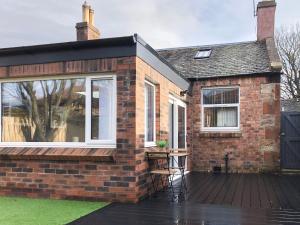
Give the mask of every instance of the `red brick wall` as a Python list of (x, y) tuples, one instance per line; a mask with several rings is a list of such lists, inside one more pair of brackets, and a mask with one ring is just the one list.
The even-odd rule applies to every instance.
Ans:
[(0, 195), (6, 195), (36, 197), (62, 199), (83, 199), (92, 200), (115, 201), (136, 201), (135, 186), (134, 166), (124, 165), (112, 163), (77, 161), (56, 161), (34, 160), (0, 160)]
[[(135, 101), (136, 57), (119, 58), (63, 62), (44, 64), (12, 66), (0, 68), (0, 78), (21, 77), (38, 77), (58, 75), (62, 75), (102, 73), (109, 73), (117, 75), (117, 147), (114, 154), (114, 161), (109, 162), (77, 161), (65, 161), (63, 156), (59, 160), (53, 161), (44, 161), (41, 156), (37, 161), (33, 154), (30, 161), (27, 156), (25, 162), (20, 155), (18, 160), (9, 160), (6, 156), (0, 158), (0, 195), (14, 195), (41, 196), (55, 198), (88, 198), (99, 199), (109, 201), (129, 201), (136, 202), (138, 199), (135, 189), (136, 185), (135, 172), (135, 161), (136, 139), (135, 132), (136, 128), (135, 117)], [(55, 155), (64, 155), (67, 149), (55, 149)], [(33, 152), (43, 151), (48, 149), (32, 148)], [(14, 149), (14, 155), (20, 149), (11, 148), (11, 153)], [(107, 149), (96, 149), (93, 151), (107, 151)], [(10, 148), (5, 148), (5, 152), (9, 152)], [(86, 150), (81, 148), (81, 154)], [(72, 159), (72, 154), (67, 158)]]
[[(64, 161), (67, 156), (63, 153), (71, 154), (69, 149), (55, 149), (55, 155), (65, 155), (58, 160), (49, 160), (49, 156), (43, 160), (41, 156), (36, 160), (33, 153), (40, 150), (32, 147), (31, 150), (11, 148), (15, 155), (12, 160), (2, 157), (0, 148), (0, 195), (24, 195), (32, 197), (68, 198), (97, 199), (108, 201), (128, 201), (135, 202), (147, 194), (150, 189), (150, 181), (148, 171), (148, 164), (145, 158), (144, 135), (144, 82), (146, 78), (156, 85), (156, 139), (168, 139), (168, 100), (170, 92), (178, 97), (182, 90), (140, 59), (135, 57), (124, 57), (126, 58), (90, 60), (30, 65), (11, 66), (6, 68), (0, 67), (0, 78), (19, 77), (38, 77), (58, 75), (63, 75), (101, 73), (117, 74), (117, 147), (114, 154), (114, 161), (108, 162), (100, 162), (93, 160), (78, 160), (76, 154), (76, 160), (70, 161), (71, 157), (67, 157), (68, 161)], [(16, 160), (16, 153), (25, 151), (32, 154), (31, 159), (27, 155), (25, 161), (20, 154)], [(107, 149), (95, 149), (99, 158), (102, 150), (107, 152)], [(80, 157), (84, 157), (84, 149), (77, 150), (73, 153), (80, 151)], [(91, 155), (88, 150), (86, 155)], [(7, 148), (1, 152), (7, 152)], [(39, 149), (43, 151), (47, 149)]]
[[(189, 144), (192, 149), (192, 170), (197, 171), (206, 171), (211, 170), (214, 165), (222, 165), (224, 168), (224, 157), (225, 153), (229, 153), (229, 165), (232, 172), (257, 172), (263, 170), (276, 170), (279, 166), (279, 144), (280, 110), (280, 93), (279, 74), (275, 79), (275, 83), (272, 83), (272, 79), (262, 75), (263, 76), (212, 79), (210, 80), (195, 82), (193, 87), (191, 104), (189, 108), (188, 118), (189, 130)], [(238, 85), (240, 88), (240, 132), (229, 133), (225, 132), (214, 133), (201, 131), (201, 88), (205, 87), (220, 86), (227, 86), (229, 85)]]
[(184, 101), (186, 100), (186, 97), (180, 97), (180, 91), (183, 91), (159, 73), (141, 59), (137, 58), (137, 67), (136, 92), (137, 93), (136, 100), (136, 143), (138, 148), (136, 156), (136, 160), (137, 192), (139, 196), (143, 196), (150, 192), (151, 184), (150, 179), (148, 171), (148, 163), (145, 158), (145, 151), (152, 148), (144, 148), (144, 126), (144, 86), (145, 80), (152, 82), (156, 88), (156, 140), (168, 140), (168, 114), (169, 110), (168, 106), (169, 96), (171, 94)]

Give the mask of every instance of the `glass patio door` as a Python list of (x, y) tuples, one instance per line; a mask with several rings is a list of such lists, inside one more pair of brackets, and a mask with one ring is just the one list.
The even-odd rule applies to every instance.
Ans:
[[(174, 149), (182, 148), (186, 148), (186, 104), (182, 101), (173, 97), (174, 96), (170, 96), (169, 101), (169, 138), (168, 142), (169, 144), (169, 148)], [(175, 157), (173, 161), (170, 162), (172, 168), (173, 167), (178, 167), (178, 158)]]

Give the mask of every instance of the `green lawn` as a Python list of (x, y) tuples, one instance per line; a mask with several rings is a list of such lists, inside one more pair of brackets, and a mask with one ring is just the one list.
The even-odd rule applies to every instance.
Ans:
[(103, 207), (107, 205), (107, 203), (99, 202), (72, 201), (64, 200), (33, 199), (24, 198), (4, 197), (0, 197), (0, 224), (3, 225), (62, 225), (72, 221), (91, 212)]

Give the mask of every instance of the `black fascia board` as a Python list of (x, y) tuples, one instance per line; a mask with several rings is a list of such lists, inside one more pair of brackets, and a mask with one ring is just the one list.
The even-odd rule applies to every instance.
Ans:
[(123, 37), (102, 39), (96, 40), (82, 41), (59, 43), (43, 45), (30, 46), (11, 48), (0, 49), (0, 66), (9, 66), (20, 65), (37, 64), (66, 61), (97, 59), (108, 58), (121, 57), (136, 56), (136, 45), (135, 40), (133, 36)]
[(183, 90), (188, 90), (190, 85), (190, 82), (186, 79), (171, 65), (163, 58), (149, 45), (138, 35), (136, 34), (133, 36), (136, 38), (137, 48), (137, 56), (153, 67), (156, 70), (160, 73), (164, 75), (167, 79), (174, 83)]

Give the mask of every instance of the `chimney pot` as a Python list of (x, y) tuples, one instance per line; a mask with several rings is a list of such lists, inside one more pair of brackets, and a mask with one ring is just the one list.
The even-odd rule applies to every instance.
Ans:
[(89, 11), (89, 23), (94, 26), (94, 10), (90, 8)]
[(89, 13), (90, 7), (87, 3), (86, 0), (82, 6), (82, 22), (88, 22), (89, 24)]
[(77, 41), (88, 40), (99, 39), (100, 37), (100, 33), (98, 29), (94, 26), (94, 10), (90, 7), (92, 6), (88, 5), (86, 0), (82, 6), (82, 22), (76, 24), (77, 37)]

